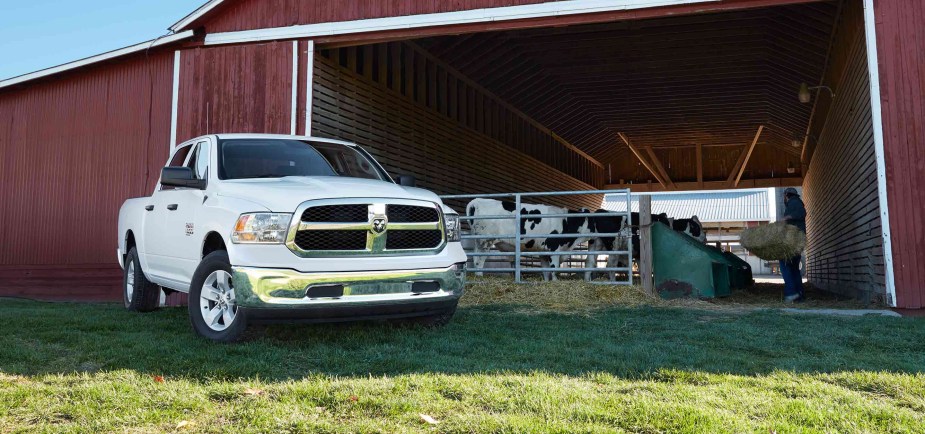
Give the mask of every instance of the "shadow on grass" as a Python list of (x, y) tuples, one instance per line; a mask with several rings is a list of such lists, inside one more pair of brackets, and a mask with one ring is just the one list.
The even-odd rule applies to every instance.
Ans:
[(645, 377), (664, 369), (755, 375), (781, 370), (800, 373), (862, 370), (925, 373), (925, 354), (920, 347), (925, 338), (925, 320), (874, 317), (852, 318), (783, 315), (774, 311), (744, 313), (666, 308), (617, 308), (574, 314), (532, 310), (527, 307), (506, 305), (461, 308), (453, 324), (441, 329), (403, 328), (381, 323), (326, 325), (271, 326), (256, 340), (236, 345), (215, 344), (196, 337), (190, 329), (185, 309), (164, 309), (151, 314), (131, 314), (114, 305), (51, 304), (0, 299), (0, 372), (28, 375), (129, 369), (144, 373), (193, 378), (256, 378), (279, 380), (318, 375), (357, 376), (438, 373), (544, 372), (575, 375), (602, 371), (629, 378)]

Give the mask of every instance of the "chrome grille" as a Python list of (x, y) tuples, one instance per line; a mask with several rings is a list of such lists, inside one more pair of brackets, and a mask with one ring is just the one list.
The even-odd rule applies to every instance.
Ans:
[(330, 199), (303, 203), (295, 213), (301, 218), (293, 220), (286, 246), (299, 256), (314, 257), (356, 255), (389, 255), (434, 254), (440, 251), (445, 244), (445, 230), (441, 213), (438, 204), (424, 201), (392, 199)]
[(388, 233), (386, 243), (386, 250), (403, 250), (426, 249), (432, 249), (438, 247), (442, 241), (442, 233), (438, 230), (408, 230), (404, 231), (393, 231)]
[(302, 214), (302, 222), (343, 222), (362, 223), (368, 221), (369, 206), (365, 204), (356, 204), (352, 205), (335, 205), (314, 207), (306, 209)]
[(337, 230), (324, 231), (320, 230), (311, 231), (311, 230), (297, 232), (295, 240), (296, 245), (302, 250), (343, 251), (362, 251), (366, 249), (367, 241), (367, 234), (361, 231)]
[(435, 222), (439, 222), (439, 214), (437, 209), (418, 206), (398, 205), (387, 205), (387, 214), (390, 222), (397, 223), (414, 223)]

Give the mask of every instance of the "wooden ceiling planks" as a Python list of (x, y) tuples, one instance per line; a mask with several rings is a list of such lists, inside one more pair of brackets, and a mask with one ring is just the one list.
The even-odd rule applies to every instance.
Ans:
[[(800, 149), (791, 146), (791, 141), (808, 127), (812, 106), (800, 104), (795, 95), (800, 82), (819, 83), (837, 18), (839, 1), (834, 1), (633, 21), (431, 38), (418, 41), (429, 51), (604, 163), (628, 157), (616, 132), (624, 132), (639, 148), (670, 148), (678, 146), (749, 145), (759, 125), (766, 126), (745, 175), (779, 176), (799, 160)], [(718, 170), (705, 161), (704, 177), (716, 177)], [(673, 168), (665, 168), (669, 178), (686, 179), (675, 175)], [(632, 179), (626, 174), (614, 173), (613, 177)], [(694, 159), (694, 147), (684, 154)], [(733, 167), (725, 167), (724, 179)], [(644, 169), (642, 175), (653, 179)]]

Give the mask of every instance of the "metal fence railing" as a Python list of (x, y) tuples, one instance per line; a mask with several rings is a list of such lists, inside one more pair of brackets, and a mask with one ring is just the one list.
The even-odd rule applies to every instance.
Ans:
[[(448, 195), (440, 197), (445, 200), (502, 199), (513, 199), (516, 208), (511, 214), (468, 216), (464, 209), (460, 216), (461, 222), (469, 222), (469, 228), (477, 220), (512, 220), (513, 233), (490, 234), (466, 232), (460, 238), (477, 242), (481, 240), (513, 240), (513, 251), (502, 251), (496, 250), (475, 252), (467, 248), (467, 254), (471, 257), (509, 257), (513, 255), (513, 268), (482, 268), (470, 267), (468, 272), (483, 273), (513, 273), (515, 283), (524, 283), (523, 273), (589, 273), (600, 272), (613, 273), (614, 278), (605, 282), (591, 282), (595, 283), (622, 284), (632, 285), (633, 244), (630, 227), (632, 203), (630, 189), (606, 190), (484, 194)], [(601, 212), (581, 213), (575, 212), (548, 214), (522, 214), (524, 198), (575, 196), (581, 195), (625, 195), (627, 204), (624, 212)], [(523, 234), (518, 229), (525, 219), (567, 218), (568, 217), (585, 217), (592, 218), (623, 217), (625, 224), (619, 232), (603, 233), (592, 232), (585, 234), (564, 233), (554, 234)], [(553, 257), (555, 256), (569, 258), (576, 257), (626, 257), (625, 267), (597, 267), (597, 260), (589, 267), (573, 267), (557, 268), (524, 266), (524, 257)], [(534, 238), (558, 239), (573, 238), (589, 238), (588, 248), (584, 250), (554, 251), (523, 251), (523, 240)], [(613, 244), (627, 247), (627, 249), (591, 251), (594, 240), (599, 238), (625, 239), (625, 242)], [(620, 279), (615, 277), (621, 272), (626, 278)]]

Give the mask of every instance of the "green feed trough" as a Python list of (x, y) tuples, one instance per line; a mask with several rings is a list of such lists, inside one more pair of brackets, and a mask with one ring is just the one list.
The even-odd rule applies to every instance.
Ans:
[(733, 254), (703, 244), (687, 235), (674, 231), (664, 224), (654, 222), (652, 229), (654, 284), (661, 296), (667, 298), (689, 297), (710, 298), (730, 296), (732, 289), (744, 288), (752, 284), (752, 268), (744, 261)]

